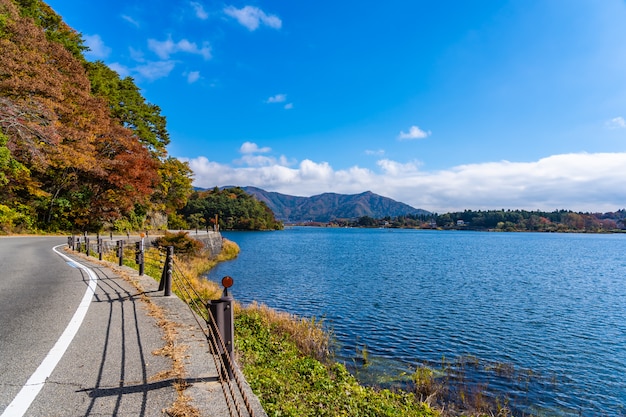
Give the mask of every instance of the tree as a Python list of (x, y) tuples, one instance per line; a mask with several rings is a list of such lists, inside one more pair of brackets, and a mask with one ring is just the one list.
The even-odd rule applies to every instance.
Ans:
[(85, 46), (81, 35), (63, 22), (61, 17), (54, 12), (51, 7), (40, 0), (15, 0), (20, 9), (20, 14), (24, 17), (28, 17), (33, 18), (37, 26), (43, 29), (49, 41), (59, 43), (77, 59), (84, 61), (83, 52), (89, 49)]
[(147, 147), (155, 158), (163, 158), (166, 154), (166, 146), (170, 143), (169, 135), (166, 129), (166, 118), (160, 114), (161, 110), (158, 106), (146, 102), (131, 77), (120, 79), (118, 74), (100, 61), (85, 63), (91, 85), (91, 90), (93, 94), (106, 100), (110, 109), (112, 117), (119, 121), (121, 125), (132, 130), (137, 136), (142, 144)]
[(184, 207), (193, 191), (192, 182), (192, 172), (187, 162), (183, 162), (173, 157), (169, 157), (160, 164), (158, 171), (160, 179), (158, 187), (152, 197), (152, 201), (162, 210), (169, 215)]
[(275, 220), (274, 215), (265, 203), (259, 201), (238, 187), (220, 190), (216, 186), (213, 190), (193, 193), (188, 202), (181, 212), (191, 223), (197, 219), (196, 214), (201, 214), (205, 224), (210, 224), (217, 214), (220, 229), (257, 230), (265, 230), (282, 229), (282, 223)]
[[(50, 41), (48, 32), (36, 25), (29, 13), (20, 16), (14, 4), (7, 0), (0, 0), (2, 31), (0, 42), (0, 131), (7, 137), (6, 146), (13, 160), (25, 167), (30, 173), (27, 184), (20, 185), (17, 180), (8, 184), (16, 199), (36, 210), (39, 225), (50, 229), (97, 228), (105, 221), (110, 221), (130, 213), (137, 203), (146, 204), (158, 181), (157, 171), (158, 165), (134, 133), (111, 117), (106, 101), (91, 94), (91, 86), (82, 62), (62, 42)], [(22, 3), (34, 7), (41, 4), (33, 1)], [(14, 194), (18, 188), (21, 192), (19, 196)]]
[(357, 224), (362, 227), (374, 227), (378, 225), (378, 221), (375, 219), (369, 216), (363, 216), (358, 219)]

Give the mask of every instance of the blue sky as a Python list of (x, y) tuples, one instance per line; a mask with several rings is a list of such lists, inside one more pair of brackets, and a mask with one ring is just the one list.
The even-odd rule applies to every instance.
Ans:
[(197, 186), (252, 185), (271, 191), (304, 196), (330, 192), (353, 194), (369, 190), (419, 208), (440, 212), (468, 209), (502, 209), (612, 211), (626, 207), (626, 4), (623, 0), (403, 1), (233, 1), (137, 1), (85, 2), (74, 0), (48, 0), (49, 5), (86, 39), (89, 60), (102, 60), (123, 76), (132, 76), (149, 102), (160, 105), (171, 135), (170, 154), (191, 164)]

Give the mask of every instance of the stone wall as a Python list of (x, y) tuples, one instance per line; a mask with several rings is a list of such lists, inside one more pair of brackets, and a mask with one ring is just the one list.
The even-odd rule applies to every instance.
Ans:
[[(200, 231), (197, 233), (194, 231), (188, 231), (189, 237), (200, 241), (209, 252), (211, 257), (217, 256), (222, 251), (222, 238), (221, 233), (212, 231)], [(134, 243), (142, 239), (137, 235), (131, 235), (129, 236), (114, 236), (111, 238), (107, 236), (103, 236), (103, 242), (104, 250), (114, 250), (117, 246), (117, 240), (123, 240), (125, 246), (132, 246), (134, 249)], [(152, 243), (158, 236), (149, 236), (144, 239), (144, 244), (150, 246)], [(95, 246), (96, 241), (95, 237), (92, 237), (90, 243)], [(81, 235), (81, 243), (83, 239)]]
[(204, 233), (196, 235), (192, 232), (189, 236), (202, 242), (205, 248), (209, 250), (211, 256), (217, 256), (221, 252), (222, 248), (222, 238), (221, 233), (217, 232), (209, 231), (208, 233)]

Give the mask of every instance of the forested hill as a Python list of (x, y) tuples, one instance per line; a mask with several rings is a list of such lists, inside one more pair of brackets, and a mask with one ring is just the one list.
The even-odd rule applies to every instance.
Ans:
[(424, 210), (414, 208), (406, 204), (373, 193), (369, 191), (354, 195), (327, 193), (310, 197), (300, 197), (287, 195), (274, 192), (270, 192), (254, 187), (241, 187), (245, 191), (266, 204), (273, 212), (277, 219), (287, 222), (301, 222), (305, 221), (326, 222), (338, 219), (354, 219), (365, 216), (376, 218), (393, 217), (408, 215), (429, 215), (430, 213)]
[(46, 230), (98, 230), (106, 225), (120, 229), (140, 228), (148, 222), (159, 228), (184, 205), (191, 191), (191, 171), (186, 164), (168, 156), (166, 148), (169, 142), (165, 119), (159, 107), (145, 101), (131, 77), (122, 78), (101, 62), (88, 62), (82, 54), (86, 49), (81, 35), (68, 26), (47, 4), (39, 0), (0, 0), (0, 232)]

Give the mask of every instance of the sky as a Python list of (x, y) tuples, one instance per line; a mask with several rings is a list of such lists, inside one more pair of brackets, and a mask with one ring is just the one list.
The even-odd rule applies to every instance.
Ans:
[(309, 196), (327, 192), (353, 194), (370, 191), (419, 208), (440, 213), (463, 210), (516, 209), (551, 211), (561, 209), (589, 212), (606, 212), (626, 208), (626, 1), (622, 0), (431, 0), (345, 1), (197, 0), (107, 1), (49, 0), (48, 4), (73, 28), (82, 34), (88, 48), (87, 59), (103, 61), (123, 77), (132, 76), (147, 101), (159, 106), (168, 123), (170, 155), (188, 162), (194, 173), (194, 186), (253, 186), (290, 195)]

